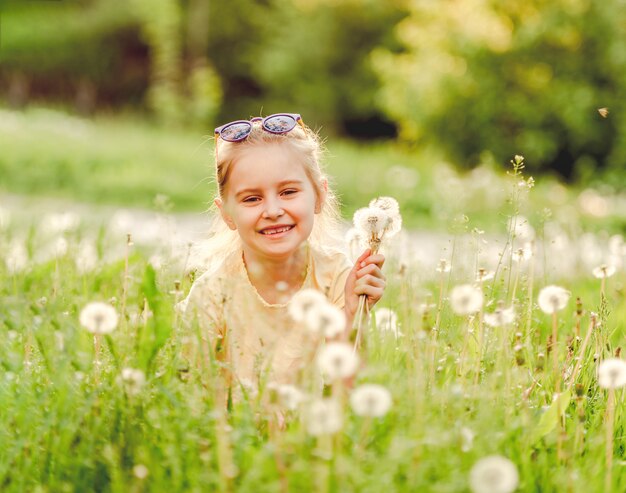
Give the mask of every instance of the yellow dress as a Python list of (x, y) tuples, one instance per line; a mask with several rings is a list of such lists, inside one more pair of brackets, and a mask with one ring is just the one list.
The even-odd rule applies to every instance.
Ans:
[[(265, 301), (250, 282), (243, 258), (244, 253), (240, 250), (225, 259), (223, 263), (216, 268), (206, 272), (194, 282), (187, 298), (180, 305), (185, 319), (190, 324), (196, 319), (201, 331), (203, 341), (214, 348), (219, 341), (234, 375), (243, 384), (256, 388), (261, 378), (278, 383), (293, 383), (314, 341), (307, 334), (306, 329), (292, 319), (288, 312), (288, 303), (272, 304)], [(348, 259), (341, 251), (328, 248), (321, 249), (309, 247), (307, 253), (307, 272), (301, 289), (313, 288), (325, 294), (328, 300), (343, 310), (345, 303), (344, 289), (347, 277), (352, 266)]]

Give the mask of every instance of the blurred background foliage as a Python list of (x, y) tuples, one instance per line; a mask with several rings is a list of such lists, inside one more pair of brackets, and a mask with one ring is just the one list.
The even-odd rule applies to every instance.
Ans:
[[(453, 163), (469, 168), (485, 162), (505, 167), (513, 154), (524, 154), (531, 171), (552, 171), (580, 182), (601, 178), (623, 188), (623, 164), (626, 158), (626, 118), (624, 114), (626, 79), (626, 11), (622, 0), (561, 0), (257, 0), (66, 0), (55, 2), (13, 0), (1, 3), (0, 98), (12, 109), (37, 104), (56, 104), (83, 116), (128, 113), (165, 128), (208, 133), (217, 122), (283, 111), (297, 111), (325, 135), (361, 140), (390, 139), (409, 149), (435, 146)], [(597, 111), (608, 107), (607, 118)]]

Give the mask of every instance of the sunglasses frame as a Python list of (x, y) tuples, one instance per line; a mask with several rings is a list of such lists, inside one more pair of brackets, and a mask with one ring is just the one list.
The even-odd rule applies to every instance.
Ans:
[[(264, 118), (260, 117), (255, 117), (249, 120), (238, 120), (230, 122), (215, 128), (214, 132), (216, 138), (220, 137), (227, 142), (239, 142), (245, 140), (250, 134), (252, 128), (252, 124), (255, 122), (261, 121), (262, 128), (269, 133), (276, 134), (278, 135), (287, 133), (293, 130), (297, 124), (301, 125), (303, 129), (305, 128), (304, 123), (300, 114), (284, 113), (276, 113), (268, 116)], [(281, 116), (286, 116), (292, 118), (295, 122), (294, 126), (284, 131), (275, 131), (266, 127), (266, 122), (273, 118)], [(244, 124), (248, 125), (248, 130), (242, 137), (235, 139), (225, 139), (222, 134), (225, 129), (238, 124)]]

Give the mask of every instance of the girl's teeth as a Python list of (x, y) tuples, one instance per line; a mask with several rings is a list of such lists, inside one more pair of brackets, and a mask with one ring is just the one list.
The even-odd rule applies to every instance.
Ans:
[(263, 233), (267, 235), (269, 235), (281, 233), (289, 230), (292, 227), (284, 227), (282, 228), (266, 230)]

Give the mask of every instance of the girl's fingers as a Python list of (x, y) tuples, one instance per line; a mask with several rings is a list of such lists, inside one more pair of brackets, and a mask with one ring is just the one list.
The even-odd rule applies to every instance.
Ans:
[(370, 285), (376, 287), (385, 287), (386, 283), (385, 279), (369, 274), (368, 274), (358, 279), (356, 284), (357, 286), (362, 285)]
[(371, 253), (371, 249), (368, 248), (359, 256), (355, 262), (355, 265), (358, 266), (363, 262), (369, 257)]
[(376, 287), (371, 285), (367, 285), (363, 284), (365, 285), (355, 286), (355, 293), (358, 295), (366, 295), (370, 301), (376, 301), (382, 298), (384, 291), (384, 287)]
[(363, 255), (357, 260), (357, 264), (360, 268), (370, 264), (376, 264), (380, 268), (382, 268), (385, 261), (384, 255), (380, 254), (376, 254), (374, 255), (369, 255), (364, 258), (360, 258), (364, 256)]
[(370, 264), (360, 269), (356, 273), (358, 279), (366, 275), (370, 274), (381, 279), (386, 279), (382, 272), (379, 266), (375, 264)]

